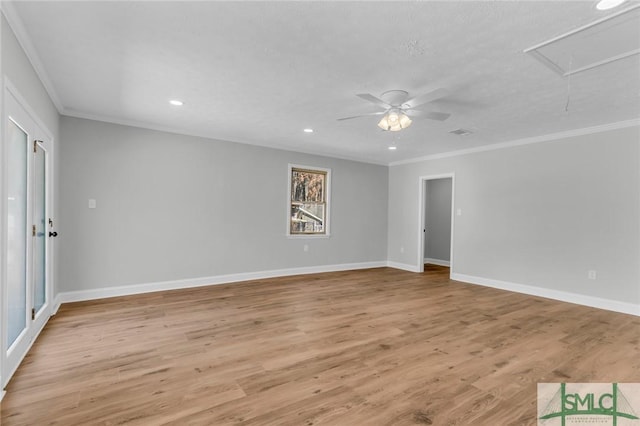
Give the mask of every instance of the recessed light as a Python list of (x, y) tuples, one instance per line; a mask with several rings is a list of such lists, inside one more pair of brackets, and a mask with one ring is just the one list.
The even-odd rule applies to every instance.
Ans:
[(596, 8), (599, 10), (608, 10), (616, 7), (620, 5), (626, 1), (627, 0), (601, 0), (597, 3)]
[(168, 102), (172, 105), (177, 106), (182, 106), (183, 104), (183, 102), (179, 100), (171, 100)]
[(306, 133), (313, 133), (314, 131), (313, 129), (309, 128), (305, 128), (303, 131)]
[(398, 148), (395, 146), (389, 146), (388, 149), (391, 150), (395, 150)]

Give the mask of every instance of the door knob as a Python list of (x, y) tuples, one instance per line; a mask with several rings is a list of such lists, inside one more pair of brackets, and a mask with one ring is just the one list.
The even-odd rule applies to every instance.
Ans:
[(49, 237), (57, 237), (58, 233), (55, 231), (53, 232), (49, 232)]

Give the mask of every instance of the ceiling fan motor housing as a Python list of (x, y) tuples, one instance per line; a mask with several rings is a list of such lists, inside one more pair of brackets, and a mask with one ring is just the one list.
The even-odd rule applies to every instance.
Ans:
[(399, 107), (406, 100), (408, 96), (408, 92), (403, 90), (390, 90), (381, 94), (380, 98), (387, 103), (393, 106)]

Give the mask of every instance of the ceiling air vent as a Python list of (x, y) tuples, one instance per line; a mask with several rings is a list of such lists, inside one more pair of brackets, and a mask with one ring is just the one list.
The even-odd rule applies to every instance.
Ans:
[(634, 55), (640, 54), (640, 5), (636, 5), (620, 12), (603, 18), (541, 43), (524, 50), (524, 53), (528, 53), (555, 72), (564, 77), (591, 69)]
[(472, 132), (468, 130), (460, 128), (455, 130), (449, 132), (449, 133), (461, 136), (465, 136), (471, 134)]

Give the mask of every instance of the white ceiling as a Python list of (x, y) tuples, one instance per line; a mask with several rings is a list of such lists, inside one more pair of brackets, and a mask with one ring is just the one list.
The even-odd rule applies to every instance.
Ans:
[[(18, 19), (8, 14), (24, 46), (32, 45), (30, 56), (39, 62), (62, 114), (137, 125), (226, 140), (387, 164), (412, 158), (640, 118), (640, 54), (571, 76), (569, 111), (565, 111), (569, 82), (522, 50), (639, 3), (632, 2), (612, 11), (596, 11), (595, 1), (308, 2), (177, 2), (99, 2), (25, 1), (11, 4)], [(411, 127), (400, 132), (382, 132), (376, 125), (378, 116), (342, 121), (336, 119), (380, 110), (354, 95), (367, 92), (377, 96), (390, 89), (404, 89), (414, 96), (439, 87), (448, 88), (450, 95), (429, 105), (427, 109), (453, 113), (446, 122), (416, 119)], [(447, 132), (460, 128), (472, 130), (471, 136), (456, 136)], [(640, 40), (640, 25), (624, 36)], [(184, 107), (173, 107), (167, 102), (172, 98), (184, 100)], [(302, 133), (307, 126), (316, 130), (311, 134)], [(399, 146), (395, 152), (386, 148), (391, 144)]]

